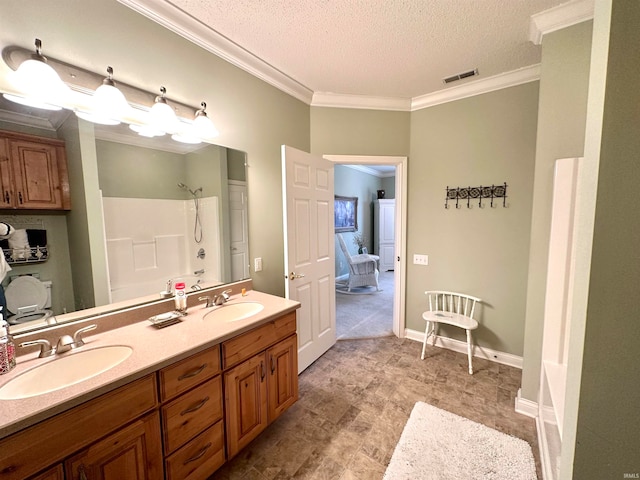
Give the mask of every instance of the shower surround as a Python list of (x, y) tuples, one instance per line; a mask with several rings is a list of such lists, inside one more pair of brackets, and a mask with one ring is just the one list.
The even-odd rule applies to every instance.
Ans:
[[(193, 199), (179, 200), (103, 197), (104, 223), (109, 276), (111, 303), (157, 293), (164, 289), (168, 280), (185, 281), (188, 289), (198, 282), (208, 285), (222, 284), (222, 272), (221, 241), (219, 229), (219, 202), (217, 197), (204, 197), (199, 200), (199, 212), (202, 223), (202, 240), (197, 244), (194, 239), (195, 206)], [(198, 258), (198, 251), (202, 248), (206, 253), (203, 259)], [(204, 273), (197, 275), (193, 273), (204, 269)]]

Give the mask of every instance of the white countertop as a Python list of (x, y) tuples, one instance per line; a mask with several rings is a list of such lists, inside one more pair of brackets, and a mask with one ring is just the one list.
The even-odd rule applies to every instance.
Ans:
[(204, 315), (219, 307), (206, 308), (199, 306), (190, 308), (181, 323), (160, 329), (155, 328), (145, 317), (133, 324), (94, 335), (87, 334), (83, 337), (86, 345), (74, 351), (43, 359), (37, 358), (37, 353), (19, 357), (17, 367), (8, 374), (0, 376), (0, 387), (22, 373), (63, 356), (71, 355), (94, 348), (112, 345), (126, 345), (134, 350), (126, 360), (107, 371), (76, 384), (45, 394), (17, 400), (0, 400), (0, 439), (4, 437), (128, 383), (150, 373), (253, 328), (259, 325), (298, 308), (300, 303), (271, 295), (251, 290), (245, 296), (233, 295), (228, 303), (257, 302), (265, 306), (262, 311), (245, 319), (229, 322), (216, 320), (214, 315), (204, 319)]

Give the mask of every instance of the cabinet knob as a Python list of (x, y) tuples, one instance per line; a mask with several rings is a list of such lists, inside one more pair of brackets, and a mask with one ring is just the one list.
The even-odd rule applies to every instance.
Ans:
[(264, 363), (263, 361), (260, 362), (261, 376), (261, 381), (264, 381), (265, 376), (265, 372)]

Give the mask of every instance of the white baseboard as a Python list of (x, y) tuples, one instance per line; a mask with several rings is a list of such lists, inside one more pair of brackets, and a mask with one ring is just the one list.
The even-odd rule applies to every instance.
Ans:
[(521, 414), (534, 418), (538, 417), (538, 403), (521, 397), (521, 389), (518, 389), (517, 395), (515, 401), (515, 411)]
[[(473, 356), (485, 359), (517, 368), (522, 369), (523, 361), (522, 357), (508, 353), (496, 351), (485, 347), (474, 345), (473, 350)], [(446, 337), (438, 336), (436, 341), (435, 346), (466, 354), (467, 352), (467, 346), (466, 342)], [(405, 329), (405, 337), (412, 340), (418, 341), (422, 343), (424, 339), (424, 332), (409, 329)]]

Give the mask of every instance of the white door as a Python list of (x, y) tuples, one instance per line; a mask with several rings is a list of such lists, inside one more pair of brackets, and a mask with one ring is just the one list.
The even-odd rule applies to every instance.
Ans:
[(335, 265), (333, 212), (334, 208), (334, 181), (333, 162), (283, 145), (282, 150), (283, 174), (283, 190), (285, 254), (286, 297), (301, 302), (301, 308), (297, 310), (298, 356), (299, 373), (305, 369), (331, 347), (336, 341), (335, 314)]
[(235, 184), (230, 181), (228, 189), (229, 194), (230, 216), (230, 237), (231, 281), (235, 281), (248, 278), (249, 274), (248, 239), (248, 223), (247, 214), (248, 210), (247, 199), (247, 185)]

